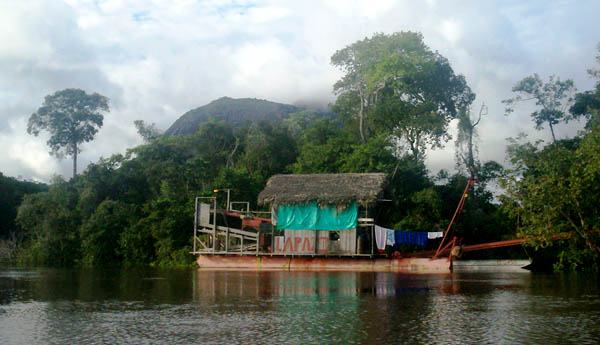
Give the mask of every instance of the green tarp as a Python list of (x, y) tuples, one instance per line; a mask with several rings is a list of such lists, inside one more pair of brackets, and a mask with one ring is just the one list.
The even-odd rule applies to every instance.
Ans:
[(353, 229), (357, 227), (357, 206), (356, 202), (352, 202), (349, 206), (339, 212), (336, 206), (331, 205), (323, 208), (319, 207), (316, 201), (308, 204), (298, 205), (279, 205), (278, 209), (277, 224), (277, 229), (300, 230), (340, 230)]

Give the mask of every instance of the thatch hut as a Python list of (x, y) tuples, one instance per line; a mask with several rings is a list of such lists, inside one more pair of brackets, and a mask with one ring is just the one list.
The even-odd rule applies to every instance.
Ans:
[(259, 195), (258, 204), (271, 206), (274, 221), (280, 236), (275, 237), (273, 250), (280, 253), (301, 254), (331, 254), (354, 255), (361, 253), (361, 240), (356, 238), (362, 235), (362, 241), (371, 242), (370, 229), (361, 229), (366, 231), (357, 231), (359, 220), (369, 219), (368, 211), (382, 197), (387, 176), (382, 173), (366, 173), (362, 174), (307, 174), (275, 175), (269, 179), (265, 188)]

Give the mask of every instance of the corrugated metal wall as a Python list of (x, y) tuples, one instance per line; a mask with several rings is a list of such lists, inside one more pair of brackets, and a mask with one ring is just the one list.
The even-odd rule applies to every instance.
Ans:
[[(349, 255), (356, 254), (356, 229), (348, 229), (350, 230), (330, 231), (302, 230), (284, 230), (284, 236), (275, 236), (275, 246), (274, 250), (276, 253), (297, 254), (336, 254)], [(335, 232), (339, 236), (330, 236)]]

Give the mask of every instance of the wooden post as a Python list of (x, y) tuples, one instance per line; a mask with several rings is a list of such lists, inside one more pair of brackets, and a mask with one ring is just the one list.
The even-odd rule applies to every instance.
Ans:
[(274, 248), (275, 242), (274, 237), (275, 227), (273, 224), (271, 227), (272, 231), (271, 242), (271, 256), (272, 256), (275, 250), (275, 246)]
[(375, 255), (374, 254), (374, 239), (375, 235), (374, 230), (374, 226), (370, 226), (371, 230), (371, 241), (372, 239), (371, 248), (371, 256)]

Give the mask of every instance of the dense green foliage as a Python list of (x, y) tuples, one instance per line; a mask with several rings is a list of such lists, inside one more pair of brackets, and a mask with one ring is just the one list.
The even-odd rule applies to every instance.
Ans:
[(21, 181), (14, 178), (8, 177), (0, 173), (0, 239), (6, 239), (12, 232), (16, 230), (16, 226), (14, 221), (17, 214), (17, 209), (25, 195), (40, 192), (47, 189), (46, 185), (38, 183)]
[[(184, 115), (167, 135), (159, 136), (155, 128), (141, 122), (137, 124), (146, 144), (130, 149), (126, 154), (103, 158), (70, 181), (55, 179), (47, 191), (26, 195), (19, 209), (15, 228), (22, 238), (18, 259), (22, 264), (80, 266), (146, 265), (163, 266), (191, 265), (194, 258), (191, 254), (194, 197), (214, 195), (212, 190), (230, 188), (232, 201), (250, 201), (253, 210), (259, 193), (270, 176), (281, 173), (336, 173), (385, 172), (389, 178), (385, 199), (377, 211), (378, 223), (383, 226), (416, 231), (441, 231), (446, 229), (472, 172), (478, 182), (470, 192), (454, 232), (468, 244), (509, 239), (518, 236), (535, 237), (535, 248), (547, 248), (553, 235), (573, 232), (576, 237), (554, 244), (556, 256), (547, 259), (559, 269), (597, 268), (599, 243), (593, 232), (598, 230), (598, 190), (600, 133), (596, 124), (599, 89), (576, 95), (571, 117), (584, 116), (590, 119), (587, 128), (578, 138), (559, 140), (548, 146), (514, 141), (509, 146), (509, 157), (513, 165), (507, 171), (497, 162), (481, 162), (477, 156), (476, 127), (479, 122), (471, 119), (469, 109), (474, 97), (462, 76), (455, 75), (446, 59), (426, 46), (421, 35), (409, 32), (390, 35), (378, 34), (355, 43), (335, 53), (331, 62), (346, 73), (333, 87), (339, 95), (332, 109), (334, 115), (263, 101), (251, 104), (224, 98)], [(458, 156), (459, 172), (452, 176), (442, 171), (433, 179), (424, 165), (425, 149), (440, 147), (450, 140), (447, 125), (454, 118), (459, 119)], [(500, 177), (506, 192), (497, 201), (491, 190)], [(232, 122), (243, 110), (242, 103), (248, 106), (250, 113)], [(561, 115), (539, 121), (562, 121), (569, 117)], [(563, 98), (550, 95), (559, 103)], [(497, 254), (484, 252), (479, 257)], [(208, 112), (212, 106), (219, 114)], [(181, 132), (190, 135), (168, 135)]]
[[(189, 253), (193, 220), (193, 201), (196, 196), (206, 194), (216, 188), (225, 187), (234, 187), (233, 198), (255, 200), (263, 182), (262, 174), (272, 174), (271, 167), (260, 167), (250, 173), (242, 167), (246, 159), (242, 150), (231, 156), (235, 144), (234, 129), (226, 123), (206, 122), (195, 135), (158, 138), (150, 143), (130, 150), (126, 156), (116, 155), (91, 165), (75, 179), (68, 182), (56, 179), (47, 192), (26, 196), (19, 210), (17, 221), (25, 231), (25, 240), (20, 259), (23, 264), (60, 265), (158, 265), (162, 266), (188, 264), (194, 259)], [(239, 162), (238, 166), (226, 167), (231, 159)], [(257, 132), (270, 129), (259, 128)], [(248, 134), (242, 143), (247, 143)]]
[[(520, 236), (534, 238), (532, 245), (536, 248), (545, 248), (545, 252), (552, 252), (555, 256), (547, 259), (558, 270), (576, 270), (585, 269), (598, 271), (600, 263), (600, 210), (598, 203), (600, 196), (600, 123), (598, 115), (600, 111), (600, 75), (594, 70), (590, 70), (590, 74), (598, 79), (594, 90), (577, 94), (569, 116), (574, 117), (586, 116), (587, 120), (586, 129), (573, 139), (555, 140), (553, 144), (543, 146), (542, 142), (531, 143), (518, 141), (524, 137), (512, 139), (508, 148), (508, 155), (514, 167), (501, 182), (507, 193), (502, 196), (503, 207), (518, 225)], [(560, 241), (550, 241), (559, 237)]]
[[(597, 203), (600, 193), (600, 128), (594, 126), (579, 138), (560, 140), (554, 144), (543, 147), (539, 144), (519, 143), (515, 139), (509, 147), (509, 157), (515, 166), (503, 181), (503, 186), (507, 191), (503, 198), (504, 207), (518, 223), (520, 236), (535, 238), (534, 245), (538, 248), (553, 246), (557, 248), (558, 256), (555, 269), (598, 269), (598, 259), (600, 255), (600, 238), (597, 232), (600, 225), (600, 210)], [(565, 240), (552, 243), (551, 239), (565, 234)]]
[[(297, 120), (273, 124), (262, 122), (236, 128), (225, 122), (205, 121), (195, 135), (162, 137), (132, 149), (125, 155), (115, 155), (91, 165), (72, 181), (54, 180), (48, 191), (26, 196), (19, 210), (17, 221), (24, 230), (24, 243), (19, 257), (22, 264), (49, 265), (148, 265), (167, 266), (192, 264), (193, 258), (190, 254), (194, 196), (212, 195), (213, 188), (232, 188), (232, 200), (250, 201), (255, 209), (255, 202), (268, 177), (278, 173), (361, 172), (386, 172), (391, 178), (389, 194), (393, 201), (381, 209), (380, 220), (386, 224), (408, 230), (441, 230), (446, 226), (467, 180), (456, 175), (446, 186), (437, 185), (427, 175), (424, 163), (405, 154), (397, 158), (388, 136), (373, 136), (363, 143), (354, 132), (329, 119), (313, 118), (303, 122), (304, 130), (296, 132)], [(481, 204), (487, 207), (484, 212), (495, 213), (495, 206), (482, 198)]]
[(423, 158), (425, 147), (440, 148), (450, 137), (447, 131), (447, 126), (450, 120), (456, 117), (459, 108), (467, 106), (473, 101), (474, 97), (463, 76), (455, 74), (447, 59), (425, 45), (421, 33), (401, 32), (390, 35), (376, 34), (370, 38), (366, 38), (336, 52), (331, 59), (331, 63), (346, 73), (334, 86), (334, 90), (339, 96), (335, 109), (341, 115), (347, 117), (347, 122), (355, 122), (361, 142), (365, 142), (372, 134), (378, 135), (383, 132), (408, 145), (410, 152), (415, 160)]

